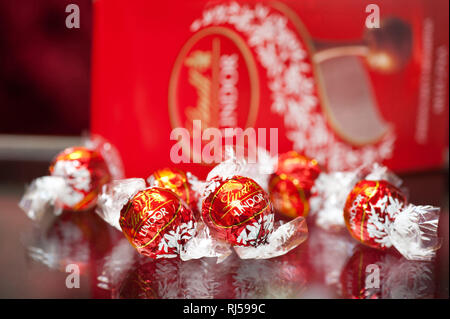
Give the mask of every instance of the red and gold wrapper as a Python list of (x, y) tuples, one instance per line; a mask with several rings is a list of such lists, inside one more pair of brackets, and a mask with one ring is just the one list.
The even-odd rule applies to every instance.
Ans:
[(183, 200), (173, 192), (164, 188), (152, 187), (140, 191), (131, 198), (123, 207), (120, 212), (119, 224), (125, 236), (129, 241), (141, 254), (152, 258), (171, 257), (176, 257), (179, 253), (183, 246), (195, 233), (195, 223), (192, 211)]
[(106, 162), (102, 155), (98, 151), (90, 149), (86, 147), (72, 147), (66, 149), (57, 155), (51, 164), (49, 169), (51, 176), (56, 176), (64, 178), (69, 189), (59, 199), (62, 204), (64, 209), (68, 209), (76, 211), (89, 209), (96, 205), (97, 196), (101, 190), (102, 186), (111, 181), (112, 177)]
[(344, 217), (346, 226), (352, 237), (364, 244), (371, 247), (381, 249), (389, 248), (391, 245), (387, 228), (389, 224), (393, 223), (398, 213), (407, 206), (407, 199), (400, 189), (383, 180), (376, 181), (363, 180), (357, 183), (347, 198), (344, 210)]
[(151, 175), (147, 178), (147, 182), (153, 187), (160, 187), (169, 189), (178, 195), (182, 199), (186, 202), (196, 215), (199, 215), (198, 208), (197, 204), (200, 196), (193, 188), (191, 180), (186, 172), (180, 169), (176, 168), (164, 168), (156, 171)]
[(311, 190), (317, 177), (318, 177), (322, 170), (316, 160), (308, 158), (294, 151), (280, 155), (278, 161), (278, 165), (275, 173), (271, 175), (269, 182), (269, 189), (270, 197), (274, 205), (275, 211), (290, 218), (294, 218), (300, 216), (306, 217), (310, 209), (309, 200), (311, 196)]
[(380, 284), (381, 278), (381, 270), (386, 271), (380, 267), (385, 263), (386, 252), (371, 249), (362, 245), (358, 245), (355, 249), (353, 255), (348, 260), (343, 268), (340, 276), (341, 292), (342, 297), (354, 299), (378, 299), (382, 297), (381, 294)]
[(212, 235), (233, 245), (240, 246), (257, 246), (266, 242), (268, 236), (273, 230), (274, 216), (272, 204), (267, 193), (254, 181), (249, 178), (241, 176), (236, 176), (226, 179), (216, 179), (212, 181), (214, 188), (203, 200), (202, 207), (202, 216), (205, 223), (210, 229)]

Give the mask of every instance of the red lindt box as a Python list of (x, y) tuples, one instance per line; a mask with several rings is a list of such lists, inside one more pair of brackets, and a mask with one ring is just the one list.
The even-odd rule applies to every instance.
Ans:
[[(448, 71), (449, 3), (445, 0), (426, 1), (416, 0), (377, 1), (372, 5), (360, 0), (246, 1), (198, 1), (96, 0), (94, 4), (94, 26), (91, 130), (115, 143), (123, 158), (127, 176), (147, 176), (158, 168), (176, 165), (203, 177), (212, 166), (192, 163), (199, 149), (195, 149), (194, 123), (201, 123), (200, 133), (209, 128), (217, 128), (222, 132), (227, 128), (241, 128), (266, 129), (266, 141), (269, 148), (270, 128), (278, 128), (278, 153), (294, 149), (316, 159), (329, 170), (349, 170), (367, 162), (382, 161), (396, 172), (416, 171), (443, 167), (448, 151)], [(188, 163), (174, 164), (170, 154), (176, 144), (189, 152)], [(170, 138), (174, 128), (185, 128), (191, 137), (178, 142)], [(207, 139), (200, 141), (203, 148)]]

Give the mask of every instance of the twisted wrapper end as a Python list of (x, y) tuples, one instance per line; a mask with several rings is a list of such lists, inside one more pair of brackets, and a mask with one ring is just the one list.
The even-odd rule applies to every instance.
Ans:
[(123, 207), (128, 201), (132, 197), (138, 192), (146, 188), (145, 180), (140, 178), (129, 178), (131, 179), (115, 180), (108, 184), (104, 185), (101, 192), (98, 197), (97, 207), (95, 211), (102, 219), (112, 226), (121, 231), (121, 228), (119, 224), (120, 212)]
[(180, 252), (180, 256), (181, 260), (185, 261), (193, 259), (199, 259), (205, 257), (217, 257), (217, 263), (223, 262), (232, 252), (231, 248), (229, 244), (223, 241), (218, 240), (211, 236), (208, 227), (202, 222), (198, 220), (197, 225), (196, 234), (188, 241)]
[[(206, 179), (208, 182), (216, 180), (225, 180), (237, 176), (243, 176), (251, 178), (267, 192), (268, 190), (268, 183), (270, 175), (273, 173), (277, 162), (277, 157), (271, 157), (268, 151), (261, 147), (257, 147), (255, 158), (245, 158), (245, 156), (239, 152), (236, 152), (232, 146), (225, 146), (224, 153), (225, 160), (213, 168), (209, 173)], [(208, 193), (208, 187), (205, 185), (206, 197)]]
[(362, 168), (361, 171), (367, 171), (365, 174), (364, 179), (369, 180), (377, 181), (380, 180), (384, 180), (390, 183), (398, 188), (400, 188), (403, 182), (401, 179), (386, 167), (378, 163), (375, 163), (370, 166), (366, 168)]
[(206, 186), (206, 182), (202, 180), (200, 180), (194, 175), (190, 172), (186, 172), (187, 179), (190, 184), (193, 191), (198, 194), (198, 199), (196, 204), (198, 212), (201, 212), (202, 206), (202, 196), (204, 192)]
[(58, 204), (58, 198), (61, 198), (63, 194), (67, 191), (67, 186), (65, 181), (62, 177), (52, 176), (45, 176), (36, 179), (27, 187), (25, 193), (22, 197), (19, 203), (19, 207), (25, 212), (28, 217), (34, 221), (39, 222), (43, 219), (45, 215), (52, 213), (55, 215), (59, 215), (62, 211), (62, 206)]
[(84, 137), (83, 141), (83, 145), (88, 148), (92, 150), (97, 150), (102, 156), (106, 164), (111, 175), (113, 180), (117, 180), (125, 178), (123, 163), (119, 153), (115, 146), (114, 146), (102, 137), (98, 135), (94, 134), (93, 135)]
[(321, 173), (316, 180), (312, 190), (313, 195), (310, 200), (311, 215), (315, 216), (317, 225), (322, 228), (328, 230), (345, 227), (345, 223), (343, 215), (343, 211), (347, 197), (361, 176), (359, 171), (353, 171), (351, 172), (343, 172)]
[(306, 240), (308, 236), (308, 230), (306, 220), (302, 217), (297, 217), (291, 221), (278, 226), (269, 236), (266, 244), (255, 247), (234, 246), (234, 250), (241, 259), (268, 259), (283, 255), (287, 253), (298, 246)]
[(363, 179), (370, 180), (385, 180), (397, 187), (402, 186), (402, 180), (386, 167), (378, 163), (374, 163), (369, 165), (363, 165), (354, 171), (344, 172), (321, 173), (316, 180), (312, 190), (313, 195), (310, 200), (311, 214), (316, 216), (316, 224), (320, 227), (326, 230), (340, 229), (345, 227), (345, 223), (343, 215), (343, 210), (348, 196), (357, 182)]
[(394, 247), (408, 260), (427, 261), (433, 260), (437, 251), (441, 246), (441, 240), (438, 236), (438, 227), (440, 208), (431, 206), (417, 206), (410, 204), (398, 214), (392, 224), (388, 227), (387, 231), (390, 239)]

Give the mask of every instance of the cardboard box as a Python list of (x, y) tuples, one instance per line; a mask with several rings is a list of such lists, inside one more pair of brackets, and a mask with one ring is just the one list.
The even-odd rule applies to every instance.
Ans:
[[(123, 157), (127, 176), (147, 176), (155, 169), (176, 165), (203, 177), (212, 166), (192, 163), (174, 164), (169, 155), (177, 141), (169, 139), (173, 128), (192, 128), (193, 120), (201, 120), (202, 130), (212, 126), (222, 130), (228, 127), (253, 128), (278, 128), (278, 149), (280, 153), (294, 149), (313, 157), (330, 170), (349, 170), (365, 162), (382, 161), (396, 172), (415, 171), (442, 167), (448, 148), (448, 1), (403, 0), (374, 2), (375, 7), (359, 0), (250, 1), (194, 1), (96, 0), (94, 4), (94, 26), (92, 100), (92, 132), (102, 135), (116, 145)], [(270, 136), (266, 136), (268, 147)]]

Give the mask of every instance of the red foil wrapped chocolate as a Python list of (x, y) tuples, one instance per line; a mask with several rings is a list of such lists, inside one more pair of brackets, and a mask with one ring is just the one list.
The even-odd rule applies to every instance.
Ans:
[(120, 212), (119, 224), (125, 236), (134, 247), (142, 254), (152, 258), (171, 257), (177, 257), (183, 245), (195, 234), (195, 224), (192, 211), (183, 200), (182, 200), (173, 192), (164, 188), (152, 187), (140, 191), (131, 198), (123, 207)]
[(273, 207), (268, 195), (256, 182), (249, 178), (241, 176), (233, 176), (235, 177), (224, 179), (217, 178), (211, 182), (210, 186), (213, 190), (203, 199), (202, 208), (202, 216), (205, 223), (210, 229), (212, 235), (221, 240), (225, 240), (233, 245), (242, 246), (257, 246), (265, 243), (268, 236), (273, 230), (274, 218)]
[(51, 176), (63, 177), (66, 182), (67, 188), (65, 192), (60, 196), (59, 201), (63, 204), (63, 208), (76, 211), (89, 209), (96, 205), (97, 196), (101, 190), (102, 186), (111, 181), (112, 177), (105, 160), (99, 152), (85, 147), (72, 147), (66, 149), (57, 155), (51, 164), (49, 169)]
[(322, 172), (316, 160), (308, 158), (294, 151), (280, 155), (278, 161), (278, 165), (275, 173), (271, 175), (269, 182), (269, 191), (272, 202), (276, 211), (288, 217), (293, 218), (300, 216), (306, 217), (309, 211), (309, 199), (311, 196), (311, 190), (317, 177)]
[(364, 244), (373, 248), (384, 249), (391, 247), (391, 243), (387, 229), (389, 224), (393, 223), (397, 215), (407, 204), (407, 199), (400, 189), (385, 181), (375, 181), (363, 180), (357, 183), (347, 198), (344, 210), (344, 215), (345, 223), (352, 237)]
[(198, 205), (199, 196), (198, 192), (194, 191), (191, 181), (196, 178), (182, 170), (175, 168), (164, 168), (156, 171), (146, 179), (150, 186), (160, 187), (169, 189), (176, 193), (180, 198), (184, 200), (196, 214), (198, 210), (197, 203)]

